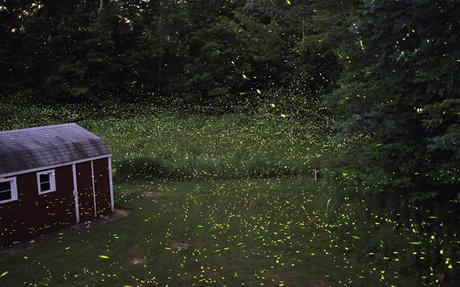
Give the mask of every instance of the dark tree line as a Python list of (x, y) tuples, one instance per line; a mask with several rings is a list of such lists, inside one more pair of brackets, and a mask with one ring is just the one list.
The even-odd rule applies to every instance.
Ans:
[[(331, 31), (321, 31), (319, 27), (323, 18), (337, 18), (328, 14), (315, 16), (328, 8), (319, 1), (278, 1), (264, 0), (204, 1), (154, 0), (85, 1), (81, 0), (59, 1), (21, 1), (3, 0), (0, 12), (1, 42), (0, 48), (2, 77), (0, 93), (5, 96), (31, 97), (39, 101), (63, 103), (112, 99), (124, 100), (153, 99), (173, 99), (191, 103), (230, 106), (247, 102), (250, 98), (280, 87), (289, 87), (293, 83), (310, 97), (314, 98), (328, 90), (337, 77), (340, 66), (333, 51), (336, 45), (330, 37)], [(334, 9), (344, 11), (346, 4), (332, 5)], [(344, 20), (345, 14), (338, 17)], [(333, 26), (339, 22), (334, 19)]]
[(356, 177), (376, 187), (370, 192), (379, 193), (383, 190), (400, 192), (400, 203), (423, 201), (435, 206), (439, 213), (448, 216), (454, 223), (459, 219), (445, 213), (451, 203), (460, 203), (459, 185), (460, 181), (460, 37), (460, 3), (456, 1), (421, 1), (362, 1), (349, 20), (356, 44), (342, 46), (348, 61), (335, 90), (328, 98), (340, 124), (340, 131), (350, 134), (358, 131), (367, 133), (372, 140), (359, 149), (359, 154), (355, 157)]
[(13, 98), (49, 103), (95, 102), (109, 100), (134, 101), (141, 100), (174, 102), (213, 106), (227, 112), (233, 107), (259, 101), (263, 95), (276, 94), (281, 102), (288, 103), (294, 98), (308, 105), (321, 104), (330, 111), (340, 136), (346, 137), (358, 133), (365, 134), (369, 140), (358, 148), (353, 158), (355, 177), (375, 187), (373, 191), (400, 190), (408, 200), (442, 199), (460, 203), (458, 190), (460, 158), (459, 148), (460, 74), (460, 4), (453, 0), (384, 1), (322, 0), (297, 1), (277, 0), (98, 0), (41, 1), (37, 0), (2, 0), (0, 6), (0, 93), (2, 99)]

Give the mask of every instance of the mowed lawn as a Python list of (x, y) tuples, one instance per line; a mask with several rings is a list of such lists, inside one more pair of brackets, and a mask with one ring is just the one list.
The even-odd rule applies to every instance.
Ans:
[(2, 253), (0, 259), (0, 286), (243, 286), (419, 286), (426, 276), (419, 277), (419, 272), (412, 274), (405, 264), (429, 250), (419, 245), (413, 246), (397, 232), (399, 224), (377, 216), (370, 222), (365, 222), (359, 209), (345, 201), (338, 205), (319, 189), (316, 182), (304, 176), (280, 179), (249, 179), (167, 183), (125, 183), (116, 186), (117, 203), (126, 215), (115, 220), (67, 229), (44, 236), (34, 243), (10, 250), (11, 254)]
[(205, 179), (225, 179), (303, 175), (312, 173), (312, 164), (326, 151), (333, 147), (326, 131), (311, 124), (301, 124), (285, 118), (268, 118), (239, 115), (210, 116), (200, 115), (182, 115), (167, 113), (154, 115), (138, 116), (134, 118), (115, 120), (84, 121), (81, 124), (102, 137), (110, 146), (114, 154), (114, 166), (116, 178), (129, 180), (139, 178), (145, 179), (166, 178), (174, 180)]
[(349, 236), (344, 236), (340, 242), (334, 241), (335, 235), (328, 232), (328, 224), (324, 221), (327, 198), (316, 193), (316, 184), (310, 179), (301, 177), (285, 179), (229, 180), (208, 182), (155, 184), (151, 183), (123, 184), (116, 187), (117, 200), (128, 214), (114, 221), (68, 229), (48, 235), (27, 246), (25, 250), (14, 249), (14, 255), (1, 254), (0, 263), (0, 286), (204, 286), (208, 285), (285, 286), (377, 286), (380, 278), (380, 272), (374, 272), (368, 258), (363, 258), (359, 263), (348, 257), (346, 249), (353, 248), (356, 240)]
[[(347, 193), (327, 175), (325, 161), (337, 159), (343, 145), (334, 144), (325, 131), (311, 124), (300, 124), (289, 118), (239, 115), (213, 116), (194, 115), (184, 116), (172, 113), (151, 113), (117, 119), (84, 120), (78, 123), (102, 137), (113, 151), (116, 206), (125, 216), (106, 222), (92, 222), (52, 233), (10, 250), (0, 250), (0, 287), (33, 286), (311, 286), (442, 286), (445, 277), (454, 277), (460, 263), (454, 249), (449, 248), (458, 244), (457, 235), (426, 229), (436, 223), (441, 229), (444, 223), (428, 213), (422, 220), (409, 220), (410, 224), (403, 224), (396, 215), (388, 216), (380, 211), (369, 209), (359, 196)], [(39, 109), (36, 117), (10, 119), (2, 129), (9, 129), (73, 121), (70, 113), (59, 113), (52, 117), (42, 117)], [(325, 176), (316, 183), (312, 178), (312, 169), (320, 165)], [(360, 194), (362, 186), (356, 182), (356, 195)], [(337, 171), (339, 176), (349, 176), (346, 172)]]

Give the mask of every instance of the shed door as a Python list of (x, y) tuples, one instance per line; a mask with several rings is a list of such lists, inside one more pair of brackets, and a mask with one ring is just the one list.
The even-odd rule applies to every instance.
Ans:
[(111, 197), (109, 175), (110, 172), (109, 167), (109, 158), (104, 158), (102, 159), (94, 160), (93, 163), (94, 185), (96, 193), (96, 198), (97, 216), (101, 216), (106, 215), (111, 212)]
[(95, 199), (93, 189), (92, 171), (92, 167), (91, 160), (87, 162), (81, 163), (76, 164), (77, 189), (78, 191), (78, 200), (80, 216), (80, 222), (89, 221), (95, 217)]

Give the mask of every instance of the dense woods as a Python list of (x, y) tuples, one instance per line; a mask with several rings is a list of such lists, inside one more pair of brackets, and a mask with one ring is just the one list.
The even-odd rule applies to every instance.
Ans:
[[(380, 263), (387, 264), (391, 249), (404, 251), (403, 267), (388, 266), (409, 275), (419, 269), (422, 282), (456, 285), (460, 277), (450, 269), (459, 268), (460, 260), (452, 266), (453, 258), (459, 258), (460, 174), (460, 3), (455, 0), (410, 0), (388, 1), (360, 0), (100, 0), (0, 0), (0, 130), (65, 121), (83, 122), (113, 144), (116, 174), (120, 181), (138, 176), (146, 180), (159, 177), (171, 180), (292, 177), (307, 174), (314, 169), (321, 171), (321, 193), (329, 196), (321, 207), (326, 206), (324, 230), (331, 234), (328, 210), (334, 204), (343, 208), (338, 214), (352, 214), (366, 223), (384, 214), (386, 222), (392, 222), (401, 238), (418, 237), (402, 247), (396, 243), (383, 247), (383, 243), (370, 241), (362, 250), (378, 247), (381, 254)], [(352, 236), (352, 243), (376, 231), (362, 223), (362, 234)], [(419, 245), (425, 245), (419, 262), (408, 254), (417, 255)], [(387, 241), (389, 231), (382, 228), (379, 234)], [(175, 115), (160, 116), (163, 110), (174, 111)], [(353, 208), (347, 210), (349, 198), (355, 200)], [(342, 230), (348, 237), (357, 230)], [(120, 133), (131, 137), (119, 140)]]
[(455, 1), (403, 1), (379, 3), (371, 2), (359, 5), (355, 11), (352, 26), (361, 48), (347, 50), (350, 58), (329, 100), (340, 124), (340, 130), (345, 133), (362, 132), (370, 135), (371, 140), (361, 147), (356, 176), (373, 184), (376, 192), (382, 190), (378, 185), (392, 192), (401, 191), (406, 201), (433, 200), (443, 202), (438, 208), (442, 209), (446, 201), (459, 202), (460, 198), (458, 193), (460, 157), (458, 145), (460, 137), (459, 115), (459, 95), (460, 41), (458, 37), (460, 30), (460, 22), (454, 15), (460, 12), (460, 5)]
[(278, 1), (102, 1), (3, 1), (1, 12), (2, 45), (0, 49), (4, 79), (0, 92), (5, 95), (22, 94), (38, 101), (61, 103), (114, 99), (129, 101), (142, 99), (180, 101), (196, 104), (211, 105), (229, 110), (232, 105), (250, 102), (260, 95), (257, 91), (267, 92), (294, 85), (305, 98), (316, 99), (331, 89), (341, 69), (336, 50), (346, 30), (342, 24), (351, 10), (353, 0), (340, 3), (317, 1), (311, 3)]
[(368, 181), (373, 192), (391, 191), (409, 200), (434, 198), (458, 201), (459, 131), (459, 110), (460, 24), (457, 16), (460, 8), (456, 1), (275, 1), (271, 0), (199, 1), (103, 1), (4, 1), (0, 6), (1, 35), (0, 60), (2, 75), (0, 90), (4, 102), (9, 100), (51, 104), (146, 101), (180, 106), (191, 105), (206, 106), (212, 111), (231, 112), (243, 107), (254, 109), (265, 103), (276, 104), (297, 117), (314, 114), (327, 115), (339, 141), (358, 136), (364, 140), (352, 152), (358, 154), (360, 160), (345, 165), (353, 182)]

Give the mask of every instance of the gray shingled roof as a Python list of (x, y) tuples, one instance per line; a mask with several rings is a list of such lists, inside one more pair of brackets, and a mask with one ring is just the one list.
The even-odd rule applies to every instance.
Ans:
[(0, 175), (18, 172), (25, 170), (63, 164), (70, 162), (98, 156), (110, 155), (111, 151), (103, 141), (97, 136), (76, 124), (71, 123), (51, 126), (47, 126), (6, 131), (0, 131)]

